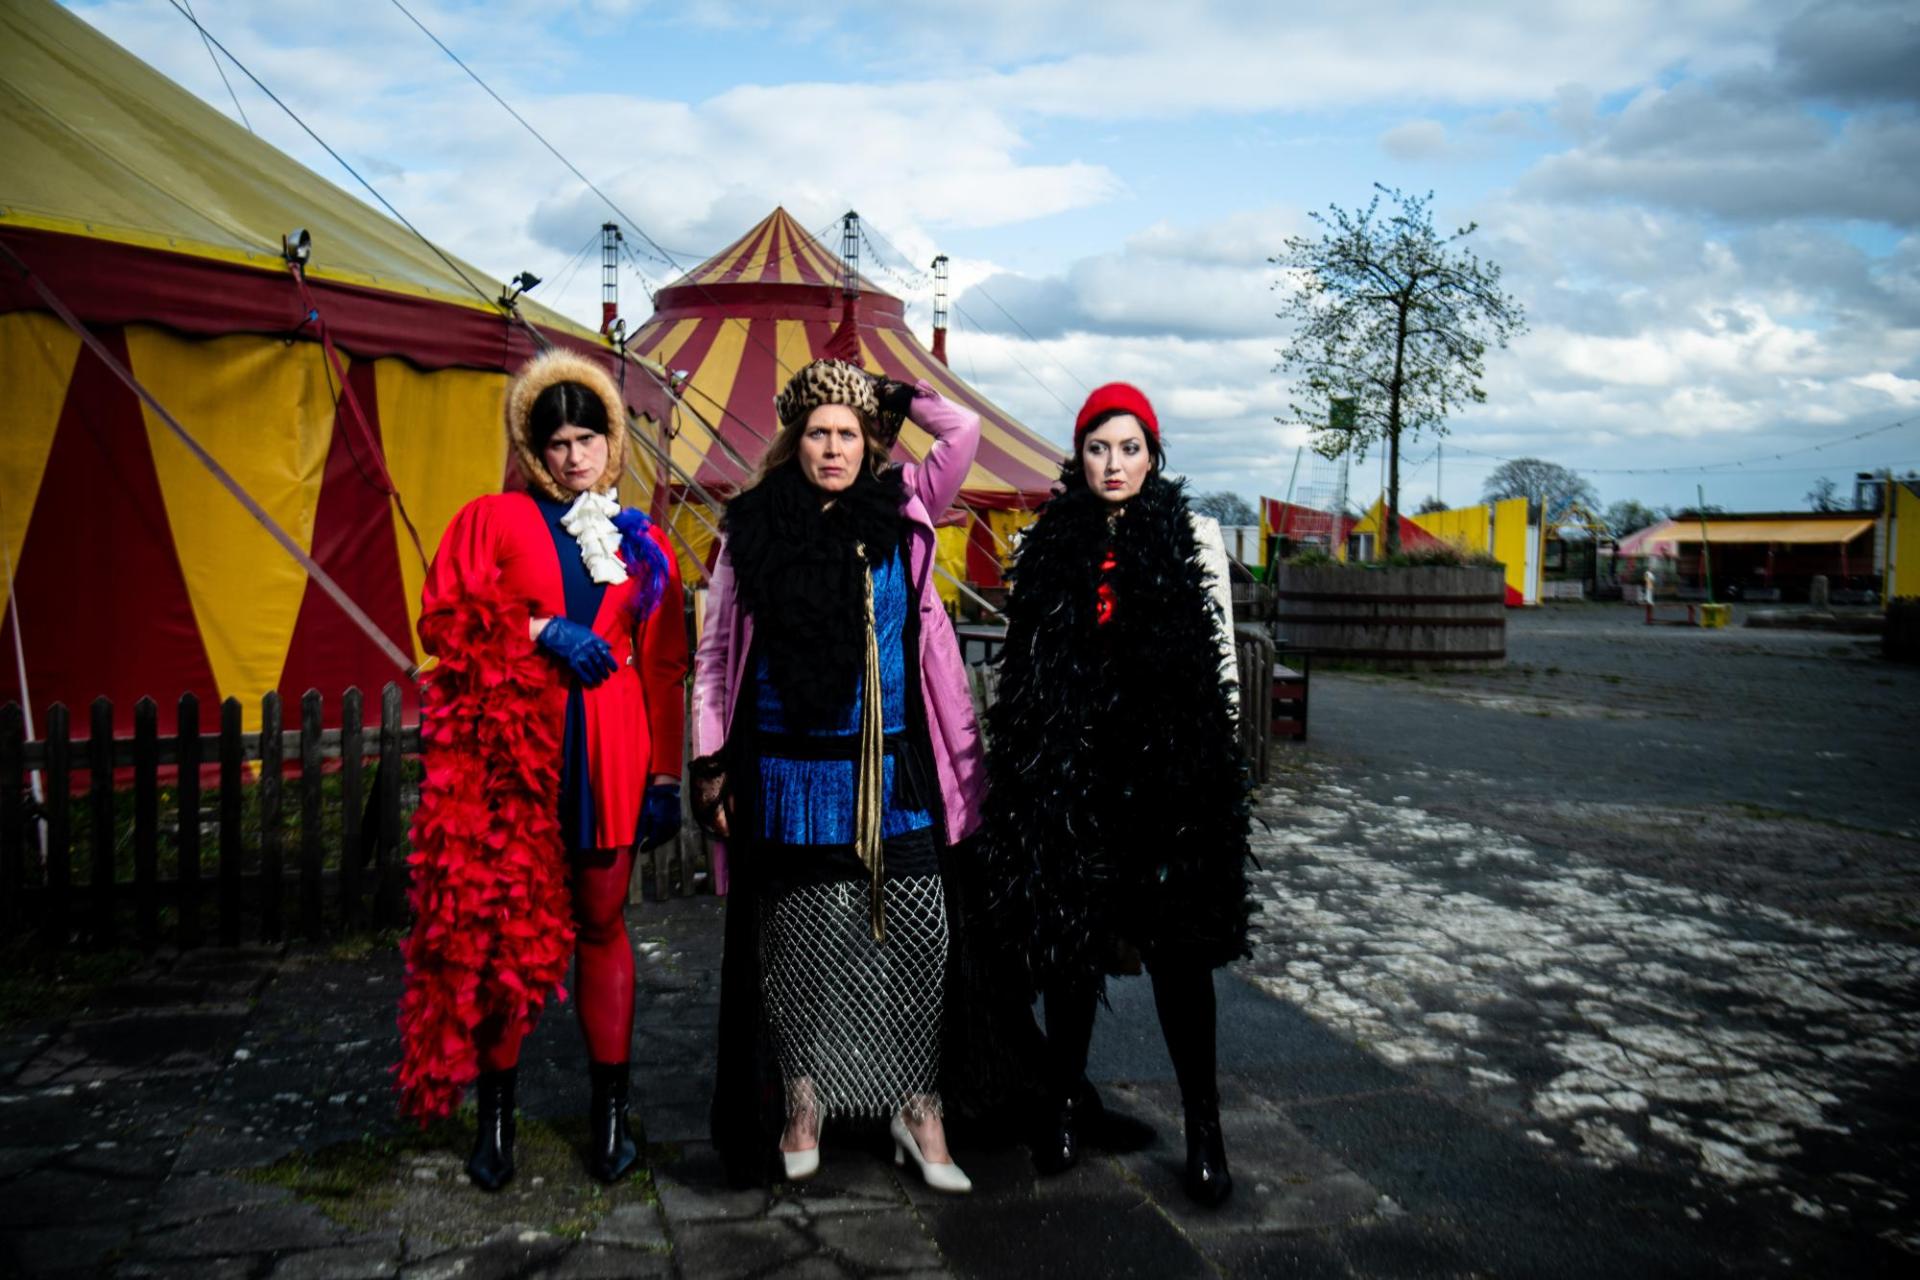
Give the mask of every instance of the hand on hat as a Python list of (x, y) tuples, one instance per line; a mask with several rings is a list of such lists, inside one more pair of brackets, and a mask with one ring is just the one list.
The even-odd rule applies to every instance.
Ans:
[(914, 399), (921, 393), (915, 384), (904, 382), (877, 374), (874, 379), (874, 388), (881, 412), (898, 415), (903, 418), (909, 416)]

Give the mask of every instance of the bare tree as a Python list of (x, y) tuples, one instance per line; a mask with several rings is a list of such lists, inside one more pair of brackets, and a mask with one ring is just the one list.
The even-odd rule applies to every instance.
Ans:
[[(1292, 237), (1272, 262), (1288, 273), (1279, 286), (1295, 285), (1279, 315), (1296, 326), (1275, 370), (1293, 376), (1292, 420), (1315, 424), (1314, 448), (1329, 459), (1383, 440), (1389, 452), (1386, 551), (1397, 551), (1401, 436), (1428, 430), (1444, 436), (1446, 415), (1464, 404), (1484, 402), (1484, 357), (1489, 344), (1503, 347), (1526, 328), (1522, 304), (1499, 289), (1500, 269), (1461, 245), (1478, 227), (1471, 223), (1444, 237), (1434, 230), (1429, 206), (1433, 195), (1411, 196), (1378, 184), (1368, 206), (1354, 213), (1335, 206), (1311, 215), (1322, 231), (1318, 238)], [(1391, 201), (1392, 211), (1381, 210), (1382, 196)]]
[(1537, 521), (1543, 517), (1556, 520), (1565, 515), (1569, 507), (1576, 504), (1591, 512), (1598, 506), (1597, 494), (1590, 483), (1566, 467), (1537, 458), (1516, 458), (1504, 462), (1492, 471), (1483, 482), (1483, 498), (1488, 501), (1522, 497), (1529, 499), (1529, 519)]
[(1847, 504), (1840, 496), (1836, 482), (1829, 477), (1821, 476), (1813, 484), (1811, 488), (1804, 496), (1812, 511), (1827, 512), (1844, 510)]
[(1622, 538), (1658, 522), (1661, 518), (1657, 512), (1636, 500), (1625, 499), (1609, 504), (1602, 518), (1615, 538)]
[(1223, 526), (1246, 526), (1258, 524), (1259, 516), (1255, 509), (1240, 496), (1227, 490), (1199, 495), (1190, 502), (1191, 509), (1198, 514), (1214, 518)]
[(1430, 494), (1419, 504), (1416, 514), (1426, 514), (1448, 510), (1446, 504), (1436, 496)]

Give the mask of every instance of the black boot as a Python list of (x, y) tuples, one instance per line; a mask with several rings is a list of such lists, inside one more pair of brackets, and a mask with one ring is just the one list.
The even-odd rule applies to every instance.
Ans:
[(1185, 1107), (1187, 1154), (1185, 1188), (1190, 1198), (1201, 1205), (1218, 1206), (1232, 1194), (1232, 1180), (1226, 1159), (1217, 1095), (1209, 1094), (1199, 1100), (1187, 1100)]
[(500, 1071), (481, 1073), (476, 1084), (477, 1132), (475, 1146), (466, 1167), (470, 1180), (483, 1191), (499, 1191), (514, 1175), (515, 1103), (517, 1071), (516, 1067)]
[(1080, 1126), (1083, 1116), (1083, 1101), (1076, 1093), (1068, 1092), (1044, 1104), (1032, 1145), (1033, 1158), (1037, 1172), (1049, 1176), (1065, 1172), (1077, 1165), (1080, 1155)]
[(1230, 1195), (1232, 1187), (1220, 1124), (1216, 1064), (1216, 1007), (1211, 969), (1188, 964), (1164, 962), (1150, 966), (1157, 1013), (1179, 1085), (1185, 1113), (1187, 1146), (1186, 1193), (1202, 1205), (1219, 1205)]
[(1032, 1148), (1036, 1168), (1043, 1176), (1062, 1173), (1079, 1163), (1082, 1127), (1088, 1117), (1090, 1097), (1092, 1107), (1098, 1109), (1098, 1099), (1085, 1080), (1085, 1068), (1097, 998), (1097, 988), (1090, 984), (1064, 984), (1047, 989), (1045, 995), (1048, 1096), (1039, 1109)]
[(603, 1182), (612, 1183), (626, 1176), (638, 1162), (638, 1151), (628, 1125), (629, 1067), (628, 1062), (602, 1063), (589, 1061), (592, 1093), (588, 1120), (591, 1145), (590, 1167), (594, 1176)]

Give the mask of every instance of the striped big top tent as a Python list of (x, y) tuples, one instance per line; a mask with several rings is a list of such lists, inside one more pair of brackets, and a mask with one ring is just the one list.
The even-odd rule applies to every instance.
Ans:
[[(50, 292), (351, 598), (402, 656), (421, 657), (414, 634), (424, 563), (454, 511), (477, 494), (500, 489), (508, 464), (501, 408), (508, 374), (534, 352), (533, 330), (622, 368), (629, 406), (660, 420), (667, 408), (655, 370), (618, 360), (602, 338), (524, 301), (517, 321), (495, 302), (503, 286), (322, 179), (136, 59), (50, 0), (7, 0), (0, 8), (0, 243), (26, 270), (0, 257), (0, 585), (5, 585), (4, 700), (23, 699), (38, 718), (56, 700), (77, 712), (104, 694), (124, 732), (138, 697), (240, 699), (251, 728), (265, 692), (322, 691), (331, 717), (342, 689), (357, 684), (371, 699), (401, 668), (318, 588), (302, 567), (53, 309)], [(302, 282), (283, 255), (283, 237), (303, 227), (312, 241)]]
[[(774, 398), (792, 373), (822, 355), (852, 356), (867, 369), (905, 380), (925, 379), (944, 395), (977, 411), (984, 420), (983, 444), (960, 497), (965, 509), (952, 513), (943, 558), (973, 582), (996, 583), (1008, 532), (1047, 498), (1063, 455), (957, 376), (907, 328), (902, 300), (856, 275), (854, 297), (845, 296), (843, 262), (779, 207), (732, 244), (657, 293), (654, 313), (629, 346), (641, 356), (672, 371), (679, 399), (667, 427), (675, 463), (706, 492), (723, 501), (749, 475), (777, 428)], [(909, 422), (895, 453), (902, 460), (922, 455), (931, 441)], [(687, 542), (706, 548), (704, 523), (675, 519)], [(956, 540), (969, 549), (957, 555)]]

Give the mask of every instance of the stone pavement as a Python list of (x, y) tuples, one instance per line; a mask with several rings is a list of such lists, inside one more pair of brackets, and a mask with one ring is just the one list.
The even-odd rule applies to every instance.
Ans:
[[(1805, 640), (1609, 629), (1604, 613), (1515, 615), (1506, 674), (1404, 681), (1326, 672), (1316, 682), (1313, 743), (1288, 752), (1260, 808), (1257, 954), (1217, 978), (1225, 1125), (1238, 1190), (1220, 1212), (1193, 1209), (1181, 1196), (1178, 1104), (1143, 980), (1119, 979), (1096, 1031), (1091, 1071), (1113, 1105), (1154, 1125), (1157, 1146), (1040, 1181), (1021, 1149), (956, 1149), (977, 1193), (939, 1198), (894, 1170), (882, 1132), (830, 1128), (818, 1179), (757, 1193), (728, 1190), (706, 1139), (721, 908), (709, 899), (639, 906), (630, 913), (640, 960), (635, 1091), (649, 1159), (646, 1176), (603, 1190), (583, 1170), (585, 1068), (569, 1010), (553, 1009), (529, 1044), (522, 1072), (521, 1175), (505, 1194), (483, 1197), (462, 1176), (470, 1117), (421, 1133), (395, 1121), (388, 1079), (400, 961), (392, 938), (283, 952), (214, 950), (158, 959), (65, 1017), (0, 1031), (0, 1276), (1001, 1276), (1591, 1277), (1914, 1274), (1920, 1246), (1911, 1171), (1920, 1164), (1920, 859), (1914, 858), (1912, 738), (1869, 712), (1883, 700), (1913, 706), (1920, 679)], [(1736, 767), (1674, 769), (1724, 752)]]
[[(821, 1175), (807, 1184), (744, 1193), (726, 1188), (705, 1133), (717, 991), (719, 904), (698, 899), (633, 909), (640, 964), (636, 1106), (647, 1144), (649, 1174), (609, 1191), (589, 1181), (582, 1169), (584, 1079), (577, 1034), (564, 1010), (545, 1019), (523, 1059), (520, 1175), (505, 1193), (489, 1198), (468, 1187), (461, 1168), (471, 1119), (418, 1134), (394, 1121), (387, 1076), (399, 969), (397, 950), (202, 952), (161, 960), (109, 988), (80, 1015), (6, 1036), (0, 1102), (0, 1218), (7, 1274), (163, 1277), (939, 1275), (1052, 1274), (1209, 1275), (1316, 1233), (1393, 1218), (1401, 1212), (1366, 1181), (1310, 1143), (1261, 1089), (1230, 1074), (1224, 1092), (1240, 1193), (1224, 1212), (1198, 1212), (1181, 1196), (1177, 1098), (1164, 1067), (1110, 1087), (1113, 1104), (1152, 1122), (1160, 1145), (1124, 1159), (1094, 1158), (1066, 1177), (1038, 1182), (1022, 1149), (960, 1151), (979, 1192), (963, 1200), (936, 1196), (893, 1167), (884, 1132), (829, 1130)], [(1115, 1023), (1152, 1035), (1149, 996), (1129, 989)], [(1226, 1009), (1271, 1003), (1229, 979)], [(1104, 1061), (1125, 1060), (1131, 1049), (1102, 1031)]]

